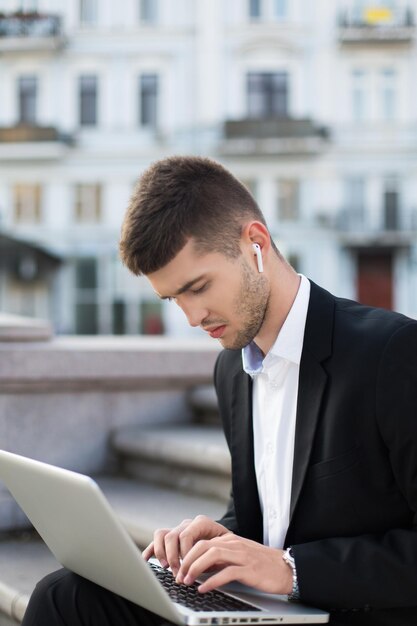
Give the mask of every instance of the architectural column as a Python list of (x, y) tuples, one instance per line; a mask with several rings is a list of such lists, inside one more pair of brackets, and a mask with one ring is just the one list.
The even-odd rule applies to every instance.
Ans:
[(196, 64), (195, 73), (197, 100), (196, 122), (200, 125), (210, 125), (222, 119), (222, 48), (221, 43), (222, 37), (223, 19), (222, 15), (224, 7), (220, 0), (197, 0), (196, 5)]

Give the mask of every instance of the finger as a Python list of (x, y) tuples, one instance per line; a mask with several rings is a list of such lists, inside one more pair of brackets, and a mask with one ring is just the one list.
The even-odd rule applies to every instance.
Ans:
[(180, 551), (179, 536), (182, 531), (190, 524), (191, 520), (187, 519), (182, 521), (180, 525), (173, 529), (164, 536), (164, 546), (165, 550), (166, 558), (174, 576), (176, 576), (180, 568)]
[(168, 561), (165, 548), (165, 537), (170, 531), (170, 529), (159, 529), (154, 532), (153, 551), (155, 556), (159, 561), (162, 567), (168, 567)]
[(209, 540), (201, 539), (196, 542), (183, 559), (176, 579), (178, 583), (184, 583), (184, 578), (188, 575), (189, 569), (195, 561), (199, 559), (210, 547), (214, 540)]
[(227, 529), (204, 515), (197, 515), (182, 531), (179, 537), (181, 557), (184, 559), (195, 543), (201, 539), (209, 539), (223, 534), (228, 532)]
[(149, 560), (153, 555), (154, 557), (154, 542), (151, 542), (142, 552), (142, 556), (145, 560)]
[(208, 571), (214, 567), (218, 568), (219, 567), (224, 568), (225, 566), (236, 565), (243, 565), (243, 560), (242, 555), (222, 546), (211, 546), (207, 551), (197, 558), (194, 561), (189, 567), (183, 579), (183, 582), (188, 585), (192, 584), (202, 574)]
[(201, 593), (205, 593), (212, 590), (222, 586), (228, 583), (233, 581), (237, 581), (244, 582), (244, 576), (243, 567), (238, 565), (233, 565), (225, 568), (215, 574), (214, 574), (200, 585), (199, 584), (198, 591)]
[(176, 576), (180, 566), (179, 545), (178, 532), (172, 531), (165, 536), (165, 551), (168, 563), (171, 569), (174, 576)]
[(196, 542), (202, 537), (201, 530), (197, 527), (190, 525), (182, 531), (179, 535), (179, 546), (181, 557), (183, 560), (185, 557), (193, 547)]
[(237, 550), (241, 545), (242, 540), (231, 533), (229, 533), (207, 540), (201, 539), (195, 543), (195, 544), (184, 557), (179, 572), (177, 579), (177, 582), (181, 583), (187, 574), (191, 565), (207, 551), (217, 546), (222, 547), (226, 547), (232, 550)]

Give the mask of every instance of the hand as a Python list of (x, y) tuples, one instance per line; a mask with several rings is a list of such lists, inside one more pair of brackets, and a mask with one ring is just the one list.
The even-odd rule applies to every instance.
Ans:
[(256, 588), (264, 592), (279, 594), (290, 594), (292, 590), (293, 579), (291, 567), (282, 559), (283, 550), (274, 549), (230, 533), (211, 539), (198, 541), (190, 551), (185, 556), (177, 576), (178, 583), (192, 584), (201, 574), (210, 570), (214, 567), (221, 569), (199, 586), (199, 591), (203, 593), (233, 581), (237, 581)]
[(193, 519), (185, 519), (176, 527), (172, 529), (159, 529), (155, 531), (153, 541), (142, 553), (143, 557), (147, 560), (153, 556), (155, 556), (163, 567), (171, 567), (174, 576), (177, 576), (180, 566), (180, 558), (184, 559), (188, 552), (192, 549), (196, 542), (202, 539), (209, 539), (222, 536), (228, 534), (233, 534), (229, 530), (220, 524), (203, 515), (199, 515)]

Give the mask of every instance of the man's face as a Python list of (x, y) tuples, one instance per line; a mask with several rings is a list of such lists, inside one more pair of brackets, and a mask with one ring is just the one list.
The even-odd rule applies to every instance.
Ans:
[(240, 349), (252, 341), (257, 335), (264, 321), (269, 297), (269, 284), (264, 275), (259, 273), (249, 251), (235, 259), (230, 259), (222, 254), (215, 252), (200, 255), (196, 253), (192, 240), (190, 240), (171, 262), (159, 270), (147, 276), (156, 293), (163, 299), (173, 299), (184, 312), (191, 326), (200, 326), (214, 338), (218, 339), (225, 348)]

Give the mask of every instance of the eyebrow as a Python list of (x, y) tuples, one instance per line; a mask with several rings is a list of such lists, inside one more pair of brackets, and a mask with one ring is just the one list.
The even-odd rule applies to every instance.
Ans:
[(205, 277), (205, 275), (203, 274), (191, 280), (186, 283), (179, 289), (173, 294), (170, 296), (159, 296), (161, 300), (166, 300), (170, 298), (175, 298), (187, 291), (193, 286)]

